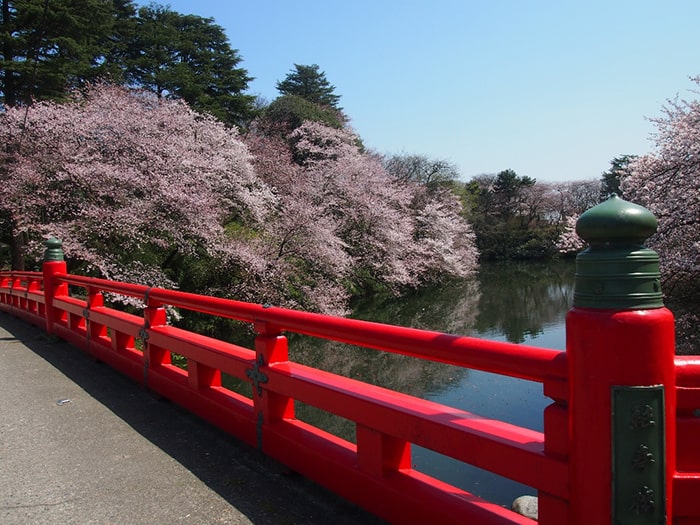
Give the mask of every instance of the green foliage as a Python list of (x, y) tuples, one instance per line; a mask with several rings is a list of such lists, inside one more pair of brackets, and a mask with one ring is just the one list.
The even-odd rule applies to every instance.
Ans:
[(130, 0), (55, 0), (43, 2), (23, 0), (0, 0), (2, 4), (0, 47), (0, 102), (8, 107), (31, 104), (37, 100), (66, 100), (73, 89), (101, 80), (148, 89), (161, 97), (182, 98), (197, 112), (210, 114), (230, 125), (246, 126), (256, 114), (255, 97), (244, 93), (252, 79), (240, 65), (241, 57), (230, 46), (222, 28), (214, 23), (213, 19), (181, 14), (155, 3), (137, 10)]
[(631, 174), (630, 163), (638, 156), (634, 155), (622, 155), (611, 160), (611, 166), (609, 170), (602, 173), (601, 178), (600, 200), (601, 202), (614, 193), (623, 199), (624, 196), (620, 185), (622, 178)]
[(68, 0), (45, 2), (25, 0), (2, 0), (2, 30), (0, 38), (0, 102), (9, 107), (29, 104), (37, 100), (63, 100), (71, 88), (78, 87), (97, 78), (116, 74), (109, 59), (117, 56), (116, 43), (123, 38), (123, 17), (132, 15), (131, 2), (105, 2), (101, 0)]
[(224, 230), (227, 235), (231, 238), (239, 240), (250, 240), (259, 237), (260, 233), (254, 229), (243, 223), (236, 221), (232, 221), (224, 225)]
[(214, 23), (213, 19), (177, 13), (166, 7), (152, 5), (138, 10), (137, 29), (130, 43), (126, 66), (127, 78), (131, 84), (155, 92), (159, 97), (166, 96), (184, 99), (196, 111), (211, 114), (226, 123), (240, 125), (250, 120), (253, 115), (254, 96), (242, 94), (252, 79), (243, 68), (237, 67), (241, 60), (237, 52), (231, 48), (222, 28)]
[(480, 222), (473, 223), (477, 236), (477, 243), (482, 259), (487, 260), (510, 260), (537, 259), (549, 257), (555, 255), (554, 244), (558, 235), (558, 230), (550, 226), (534, 226), (524, 227), (519, 221), (496, 221), (491, 224)]
[(557, 227), (543, 218), (543, 214), (538, 205), (535, 179), (525, 176), (519, 176), (512, 170), (505, 170), (495, 175), (485, 175), (475, 178), (464, 186), (463, 202), (465, 207), (465, 214), (472, 224), (476, 235), (476, 241), (482, 260), (500, 260), (542, 258), (552, 256), (555, 252), (554, 244), (559, 232)]
[(493, 185), (492, 194), (494, 198), (494, 206), (493, 210), (495, 214), (505, 220), (508, 220), (518, 214), (521, 208), (520, 206), (524, 201), (525, 196), (523, 190), (535, 184), (536, 180), (526, 176), (519, 177), (514, 171), (509, 169), (501, 172), (497, 175)]
[(294, 64), (294, 69), (290, 71), (285, 79), (277, 83), (277, 89), (283, 95), (296, 95), (312, 103), (337, 109), (340, 97), (334, 93), (335, 86), (331, 85), (327, 79), (324, 72), (319, 70), (319, 66), (315, 64), (311, 65), (306, 65)]
[(261, 120), (263, 125), (267, 131), (276, 127), (285, 135), (299, 127), (306, 121), (317, 122), (336, 129), (343, 129), (345, 120), (341, 112), (335, 109), (317, 104), (297, 95), (290, 94), (279, 97), (268, 106), (263, 112)]

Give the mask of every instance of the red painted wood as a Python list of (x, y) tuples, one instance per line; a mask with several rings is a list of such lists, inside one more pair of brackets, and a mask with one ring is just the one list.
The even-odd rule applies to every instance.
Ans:
[(567, 465), (543, 454), (544, 434), (442, 405), (293, 363), (275, 365), (269, 370), (270, 380), (267, 389), (294, 397), (303, 402), (377, 430), (389, 436), (410, 442), (535, 487), (545, 488), (553, 494), (566, 495)]
[[(700, 462), (700, 358), (673, 356), (673, 317), (666, 309), (620, 312), (574, 308), (567, 319), (567, 353), (309, 313), (65, 274), (65, 263), (46, 263), (43, 272), (0, 272), (0, 309), (39, 324), (123, 373), (309, 477), (388, 520), (397, 523), (533, 523), (525, 518), (412, 469), (410, 444), (416, 444), (535, 487), (540, 495), (540, 523), (547, 525), (610, 522), (610, 387), (617, 385), (666, 385), (668, 477), (669, 523), (684, 525), (700, 522)], [(544, 412), (545, 433), (540, 433), (290, 362), (285, 332), (293, 332), (540, 382), (545, 395), (555, 400)], [(168, 326), (165, 305), (251, 322), (258, 334), (254, 350)], [(356, 422), (356, 445), (295, 419), (294, 399)], [(143, 317), (111, 309), (102, 302), (103, 291), (141, 298), (147, 304)], [(221, 386), (222, 373), (251, 383), (251, 397), (240, 395)], [(187, 371), (171, 365), (171, 352), (187, 358)], [(69, 296), (69, 285), (85, 289), (88, 299)]]
[(682, 524), (694, 522), (693, 520), (683, 521), (682, 518), (693, 518), (700, 523), (700, 472), (689, 473), (679, 472), (673, 477), (673, 487), (675, 496), (673, 507), (673, 513), (674, 521), (677, 517)]
[(53, 326), (56, 321), (64, 317), (59, 313), (58, 315), (53, 306), (53, 300), (56, 295), (68, 295), (68, 288), (67, 284), (60, 282), (58, 277), (65, 274), (67, 270), (65, 261), (45, 262), (43, 265), (43, 284), (46, 307), (46, 330), (49, 334), (53, 333)]
[(675, 362), (677, 382), (678, 386), (700, 388), (700, 356), (691, 355), (693, 356), (675, 356)]
[[(674, 346), (674, 323), (672, 313), (665, 308), (646, 310), (620, 311), (573, 308), (567, 316), (567, 350), (570, 367), (570, 447), (569, 454), (570, 474), (570, 524), (609, 523), (612, 515), (611, 502), (612, 479), (611, 428), (611, 390), (613, 386), (641, 386), (664, 385), (666, 409), (666, 479), (671, 480), (675, 474), (676, 448), (676, 412)], [(669, 510), (673, 504), (673, 486), (668, 482), (666, 491)]]
[[(700, 472), (700, 454), (698, 454), (698, 447), (700, 447), (700, 415), (695, 415), (688, 417), (679, 417), (677, 420), (677, 467), (679, 471), (692, 472)], [(700, 498), (700, 492), (697, 496)], [(700, 505), (700, 499), (698, 504)]]

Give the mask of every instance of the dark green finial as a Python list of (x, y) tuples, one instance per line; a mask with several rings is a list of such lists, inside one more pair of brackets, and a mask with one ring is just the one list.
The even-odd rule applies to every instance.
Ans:
[(655, 217), (650, 211), (643, 207), (622, 199), (613, 193), (607, 200), (583, 213), (579, 218), (576, 225), (576, 231), (578, 235), (592, 245), (629, 243), (643, 245), (645, 240), (657, 230), (657, 221)]
[(609, 199), (582, 214), (576, 224), (576, 233), (590, 245), (576, 257), (576, 277), (573, 306), (604, 309), (646, 309), (663, 307), (660, 279), (659, 259), (657, 253), (645, 247), (643, 242), (657, 230), (657, 220), (651, 212), (643, 207), (626, 201), (613, 194)]
[(46, 249), (44, 253), (44, 262), (59, 262), (64, 260), (64, 254), (62, 248), (62, 241), (53, 237), (48, 239), (44, 243)]

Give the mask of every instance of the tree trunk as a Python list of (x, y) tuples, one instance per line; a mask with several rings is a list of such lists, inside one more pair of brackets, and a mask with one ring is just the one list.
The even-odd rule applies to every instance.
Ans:
[(26, 263), (25, 250), (25, 234), (13, 232), (10, 241), (11, 267), (13, 270), (24, 271)]

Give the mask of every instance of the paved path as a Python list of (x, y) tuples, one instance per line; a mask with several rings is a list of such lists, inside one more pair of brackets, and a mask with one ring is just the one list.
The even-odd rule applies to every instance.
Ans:
[(3, 525), (26, 524), (117, 524), (239, 524), (274, 525), (382, 523), (353, 505), (338, 498), (254, 450), (166, 401), (159, 401), (141, 387), (61, 341), (52, 341), (39, 329), (0, 312), (0, 521)]

